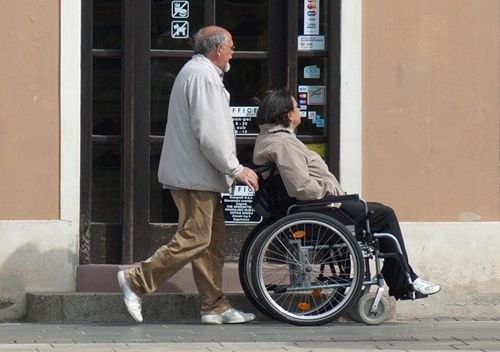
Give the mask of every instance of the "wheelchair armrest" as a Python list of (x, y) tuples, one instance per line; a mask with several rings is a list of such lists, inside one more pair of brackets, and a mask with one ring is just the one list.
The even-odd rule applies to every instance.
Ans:
[(327, 196), (319, 200), (315, 200), (299, 201), (296, 202), (296, 206), (302, 207), (306, 206), (323, 205), (334, 203), (339, 203), (349, 201), (356, 201), (360, 200), (359, 195), (357, 194), (348, 194), (344, 195), (332, 196)]
[(318, 200), (296, 201), (296, 203), (289, 206), (287, 211), (287, 215), (291, 213), (292, 209), (313, 206), (317, 206), (326, 205), (334, 203), (338, 203), (350, 201), (360, 201), (359, 194), (348, 194), (346, 195), (332, 196), (328, 196)]

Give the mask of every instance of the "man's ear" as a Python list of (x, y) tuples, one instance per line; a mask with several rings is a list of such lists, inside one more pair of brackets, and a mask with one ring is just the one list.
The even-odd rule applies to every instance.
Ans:
[(216, 51), (219, 57), (221, 56), (221, 51), (223, 50), (223, 46), (220, 44), (219, 44), (216, 49)]

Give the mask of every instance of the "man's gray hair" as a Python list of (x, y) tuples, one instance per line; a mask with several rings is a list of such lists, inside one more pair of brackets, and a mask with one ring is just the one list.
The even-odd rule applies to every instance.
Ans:
[(205, 34), (201, 32), (205, 29), (201, 28), (194, 36), (194, 54), (201, 54), (205, 55), (216, 49), (220, 44), (226, 44), (227, 40), (226, 31), (223, 29), (214, 29)]

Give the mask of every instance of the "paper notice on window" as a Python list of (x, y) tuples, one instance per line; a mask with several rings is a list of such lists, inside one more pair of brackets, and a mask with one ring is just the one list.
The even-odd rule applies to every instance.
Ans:
[(310, 66), (305, 66), (304, 69), (304, 78), (309, 79), (315, 79), (320, 78), (320, 70), (316, 65), (312, 65)]
[(320, 0), (304, 0), (304, 33), (302, 34), (309, 35), (319, 35), (319, 26), (320, 4)]
[(311, 105), (322, 105), (326, 103), (326, 87), (324, 86), (307, 86), (308, 88), (308, 104)]
[(307, 36), (298, 36), (298, 50), (301, 51), (324, 50), (325, 50), (325, 37), (321, 35), (311, 35)]

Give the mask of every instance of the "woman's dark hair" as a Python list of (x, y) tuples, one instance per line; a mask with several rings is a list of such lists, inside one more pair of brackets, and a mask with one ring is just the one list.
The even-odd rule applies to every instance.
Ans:
[(284, 87), (270, 92), (262, 101), (259, 106), (257, 113), (257, 121), (259, 125), (268, 123), (275, 124), (280, 124), (288, 128), (290, 122), (287, 117), (288, 112), (293, 111), (294, 108), (290, 91)]

